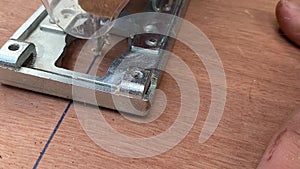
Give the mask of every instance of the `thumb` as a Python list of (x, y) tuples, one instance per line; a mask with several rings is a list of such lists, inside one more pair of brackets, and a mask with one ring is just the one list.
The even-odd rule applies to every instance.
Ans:
[(300, 167), (300, 111), (298, 111), (282, 128), (274, 137), (267, 149), (257, 169), (299, 169)]
[(280, 0), (276, 8), (276, 14), (278, 22), (282, 30), (287, 37), (295, 43), (300, 46), (300, 5), (297, 3), (291, 0)]

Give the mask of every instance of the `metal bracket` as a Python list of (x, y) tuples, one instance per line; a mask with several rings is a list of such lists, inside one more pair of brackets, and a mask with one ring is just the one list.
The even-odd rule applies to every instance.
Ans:
[[(4, 84), (69, 99), (95, 104), (92, 100), (83, 96), (77, 96), (72, 93), (72, 89), (74, 86), (85, 90), (94, 93), (98, 101), (96, 105), (112, 109), (117, 109), (120, 111), (141, 116), (145, 116), (151, 106), (151, 102), (161, 74), (161, 67), (166, 63), (167, 57), (165, 53), (159, 51), (169, 48), (173, 44), (165, 36), (152, 34), (138, 35), (133, 38), (129, 51), (118, 57), (113, 63), (104, 77), (98, 77), (57, 67), (55, 64), (63, 55), (65, 49), (74, 38), (68, 35), (59, 27), (51, 22), (51, 20), (44, 8), (40, 7), (32, 16), (11, 38), (0, 50), (0, 82)], [(172, 5), (172, 8), (168, 8), (167, 12), (176, 15), (181, 15), (189, 2), (186, 0), (178, 0), (173, 4), (166, 2), (168, 6)], [(130, 99), (138, 111), (134, 112), (125, 105), (116, 107), (112, 100), (112, 96), (122, 99)], [(172, 23), (166, 23), (170, 28), (171, 30)], [(153, 6), (150, 2), (147, 6)]]

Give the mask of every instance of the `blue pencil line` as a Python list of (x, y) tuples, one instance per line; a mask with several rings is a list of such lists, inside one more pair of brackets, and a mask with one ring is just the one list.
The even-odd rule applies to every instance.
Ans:
[[(73, 101), (72, 99), (68, 104), (62, 115), (54, 129), (51, 134), (48, 140), (43, 149), (40, 153), (40, 154), (33, 167), (33, 169), (37, 169), (46, 152), (54, 137), (57, 132), (63, 121), (70, 109), (74, 102)], [(93, 67), (96, 61), (97, 57), (96, 55), (93, 59), (93, 60), (89, 66), (87, 72), (85, 73), (89, 74)]]
[(43, 157), (47, 150), (50, 144), (58, 130), (66, 115), (73, 103), (73, 101), (70, 101), (61, 117), (53, 131), (50, 136), (42, 151), (41, 153), (40, 151), (40, 155), (37, 160), (33, 168), (33, 169), (37, 169), (38, 166)]

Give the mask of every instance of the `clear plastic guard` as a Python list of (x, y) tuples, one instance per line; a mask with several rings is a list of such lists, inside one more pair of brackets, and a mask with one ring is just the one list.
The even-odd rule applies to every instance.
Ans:
[(102, 37), (111, 29), (113, 25), (113, 21), (120, 13), (124, 7), (125, 7), (129, 0), (125, 0), (123, 4), (120, 5), (118, 9), (115, 10), (113, 16), (109, 17), (110, 16), (96, 16), (92, 14), (88, 13), (79, 6), (78, 0), (42, 0), (45, 7), (53, 22), (57, 24), (60, 27), (67, 33), (77, 38), (87, 39), (98, 38)]

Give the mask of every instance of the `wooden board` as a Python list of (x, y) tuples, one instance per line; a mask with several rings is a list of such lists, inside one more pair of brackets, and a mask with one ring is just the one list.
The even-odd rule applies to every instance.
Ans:
[[(204, 32), (214, 44), (223, 62), (227, 79), (228, 91), (227, 101), (223, 117), (217, 130), (207, 143), (199, 144), (198, 139), (209, 109), (211, 96), (209, 79), (204, 66), (188, 48), (180, 43), (176, 43), (173, 51), (184, 59), (192, 70), (198, 82), (201, 98), (201, 104), (200, 113), (193, 128), (189, 134), (179, 145), (167, 152), (155, 157), (143, 159), (134, 159), (118, 157), (104, 150), (93, 142), (86, 134), (80, 126), (73, 106), (69, 110), (54, 136), (39, 164), (38, 168), (181, 168), (207, 168), (211, 169), (222, 168), (235, 169), (256, 167), (270, 139), (279, 127), (300, 104), (300, 64), (299, 49), (288, 42), (278, 30), (274, 14), (274, 10), (277, 0), (265, 0), (249, 1), (229, 0), (225, 1), (213, 0), (192, 0), (190, 4), (185, 18), (194, 24)], [(0, 117), (1, 121), (0, 130), (0, 168), (32, 168), (37, 160), (68, 104), (66, 100), (1, 85), (0, 90)], [(150, 136), (158, 134), (168, 128), (177, 117), (180, 99), (178, 99), (171, 77), (165, 76), (160, 87), (168, 97), (168, 109), (157, 121), (147, 125), (140, 125), (131, 123), (118, 114), (108, 110), (103, 110), (104, 117), (115, 129), (124, 134), (138, 136)], [(0, 5), (0, 44), (3, 45), (20, 25), (41, 5), (40, 0), (33, 0), (27, 3), (20, 0), (1, 0)]]

